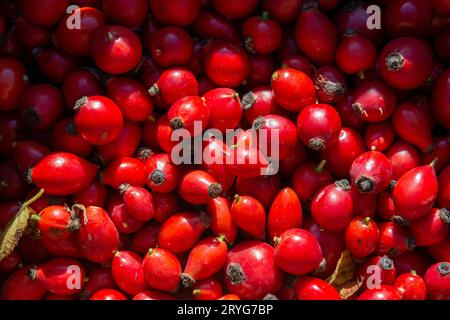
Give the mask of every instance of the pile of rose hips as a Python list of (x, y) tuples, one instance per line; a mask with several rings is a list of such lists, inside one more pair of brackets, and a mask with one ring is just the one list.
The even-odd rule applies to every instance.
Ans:
[[(329, 281), (344, 250), (351, 253), (355, 270), (347, 283), (356, 283), (347, 299), (450, 299), (450, 68), (450, 1), (440, 0), (375, 0), (369, 1), (309, 0), (7, 0), (0, 2), (0, 227), (3, 231), (1, 254), (8, 253), (0, 262), (1, 299), (322, 299), (339, 299), (349, 284)], [(180, 127), (194, 134), (194, 121), (202, 122), (202, 129), (245, 129), (233, 147), (213, 138), (203, 142), (204, 153), (249, 157), (257, 154), (257, 163), (176, 165), (170, 155), (177, 142), (170, 137)], [(261, 169), (272, 165), (258, 147), (239, 148), (250, 144), (250, 130), (278, 130), (280, 171), (275, 175), (261, 175)], [(12, 221), (24, 213), (20, 205), (43, 189), (45, 193), (30, 205), (32, 211), (25, 230), (15, 230)], [(370, 4), (381, 7), (381, 16), (370, 10)], [(11, 249), (8, 237), (20, 241)], [(381, 18), (381, 28), (370, 22)], [(69, 5), (80, 6), (68, 12)]]

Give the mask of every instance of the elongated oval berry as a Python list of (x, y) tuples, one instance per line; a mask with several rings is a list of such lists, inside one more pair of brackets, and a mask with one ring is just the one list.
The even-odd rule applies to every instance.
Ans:
[(288, 230), (301, 227), (303, 219), (303, 213), (300, 201), (295, 191), (288, 187), (287, 187), (279, 191), (279, 192), (272, 204), (269, 211), (267, 219), (268, 221), (268, 226), (269, 238), (279, 237), (281, 234)]
[(2, 300), (42, 300), (47, 292), (46, 288), (42, 285), (40, 281), (30, 276), (30, 265), (21, 268), (13, 273), (3, 282), (1, 290), (1, 296)]
[(413, 237), (415, 238), (417, 246), (429, 246), (436, 245), (440, 243), (445, 240), (449, 233), (450, 216), (450, 212), (446, 209), (441, 209), (433, 208), (433, 209), (420, 218), (412, 221), (409, 227), (409, 230)]
[(344, 229), (351, 221), (353, 213), (353, 200), (350, 192), (351, 188), (347, 180), (341, 180), (325, 187), (316, 194), (313, 199), (311, 205), (311, 212), (312, 216), (317, 223), (326, 230), (335, 231)]
[(413, 169), (404, 174), (397, 182), (393, 191), (393, 198), (396, 211), (396, 215), (400, 216), (405, 219), (412, 220), (419, 218), (427, 213), (433, 206), (437, 197), (438, 187), (438, 183), (435, 171), (432, 165), (425, 165)]
[(301, 229), (291, 229), (281, 234), (279, 238), (275, 237), (275, 248), (274, 252), (275, 256), (275, 261), (282, 270), (290, 274), (301, 275), (311, 272), (319, 266), (323, 258), (321, 248), (319, 243), (311, 232)]
[(77, 241), (84, 256), (89, 260), (98, 263), (106, 263), (110, 262), (114, 255), (114, 253), (119, 247), (119, 233), (105, 210), (98, 207), (92, 206), (85, 208), (81, 206), (78, 206), (81, 210), (80, 220), (81, 224), (77, 234)]
[(153, 217), (154, 213), (153, 202), (153, 198), (151, 194), (144, 188), (140, 187), (136, 187), (126, 184), (121, 187), (121, 191), (126, 211), (135, 218), (139, 220), (144, 222), (149, 220)]
[(327, 104), (315, 104), (304, 108), (297, 118), (297, 132), (304, 144), (315, 151), (320, 151), (329, 148), (338, 142), (340, 133), (342, 126), (339, 114), (333, 107)]
[(180, 178), (178, 189), (179, 193), (184, 200), (190, 203), (198, 205), (207, 203), (209, 199), (213, 199), (218, 197), (222, 192), (222, 186), (217, 182), (215, 178), (205, 171), (199, 170), (194, 170), (187, 173)]
[(327, 162), (322, 160), (319, 164), (311, 163), (307, 163), (297, 168), (292, 178), (292, 185), (300, 200), (305, 203), (311, 199), (319, 190), (333, 182), (333, 179), (330, 173), (325, 167)]
[(227, 244), (224, 237), (208, 237), (201, 241), (191, 250), (182, 275), (182, 282), (185, 287), (189, 287), (199, 280), (205, 279), (214, 275), (222, 268), (226, 261), (228, 252)]
[(231, 245), (235, 240), (237, 235), (238, 229), (232, 218), (231, 211), (231, 207), (230, 203), (227, 198), (221, 197), (217, 197), (217, 198), (209, 200), (207, 204), (207, 210), (209, 214), (210, 220), (210, 230), (217, 236), (224, 236), (227, 242)]
[(169, 251), (162, 248), (151, 248), (145, 256), (142, 267), (146, 282), (151, 287), (157, 290), (172, 292), (177, 290), (180, 283), (182, 269), (179, 261), (177, 257)]
[(103, 183), (117, 189), (123, 184), (129, 184), (138, 187), (142, 187), (145, 185), (144, 164), (139, 160), (135, 158), (129, 157), (122, 157), (110, 162), (102, 173)]
[(112, 262), (111, 269), (113, 278), (115, 282), (121, 290), (131, 295), (135, 295), (145, 290), (146, 288), (146, 282), (145, 282), (142, 264), (143, 260), (139, 255), (133, 252), (129, 251), (117, 251), (114, 255)]
[(383, 154), (377, 151), (370, 151), (362, 154), (356, 158), (352, 164), (350, 171), (351, 183), (362, 193), (379, 193), (385, 190), (389, 185), (391, 181), (393, 173), (392, 167), (387, 157)]
[(32, 219), (36, 221), (40, 234), (51, 239), (61, 239), (70, 237), (71, 233), (75, 231), (80, 227), (79, 220), (69, 208), (64, 206), (54, 205), (55, 206), (50, 206), (41, 211), (38, 215), (33, 215)]
[(276, 264), (274, 256), (274, 250), (269, 244), (258, 241), (246, 241), (240, 243), (232, 248), (229, 253), (225, 267), (225, 284), (229, 292), (237, 295), (243, 299), (261, 299), (270, 293), (275, 292), (281, 287), (283, 279), (283, 274)]
[(74, 124), (76, 129), (85, 140), (94, 145), (104, 145), (114, 140), (119, 136), (123, 126), (123, 117), (120, 108), (111, 100), (103, 96), (92, 96), (88, 97), (84, 97), (76, 102), (74, 109), (76, 113), (74, 117)]
[(266, 215), (265, 210), (261, 203), (253, 197), (247, 196), (240, 196), (236, 195), (231, 207), (231, 215), (235, 224), (242, 230), (246, 232), (256, 239), (261, 239), (265, 236), (266, 219)]
[(79, 293), (84, 283), (84, 267), (76, 259), (55, 258), (31, 271), (33, 275), (49, 292), (60, 295), (71, 295)]
[(30, 182), (32, 182), (39, 188), (44, 189), (47, 194), (54, 195), (67, 195), (79, 192), (89, 185), (92, 181), (97, 173), (98, 167), (95, 165), (71, 153), (59, 152), (55, 152), (46, 156), (37, 163), (36, 166), (31, 169), (28, 176)]
[(185, 252), (194, 246), (200, 238), (206, 228), (203, 215), (198, 213), (184, 212), (173, 215), (164, 222), (160, 229), (158, 240), (158, 246), (176, 254)]

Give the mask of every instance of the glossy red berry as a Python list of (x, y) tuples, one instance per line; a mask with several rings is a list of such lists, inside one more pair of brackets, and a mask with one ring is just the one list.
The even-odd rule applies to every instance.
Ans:
[(397, 181), (404, 174), (410, 170), (420, 166), (421, 162), (420, 155), (418, 151), (415, 147), (408, 143), (402, 140), (399, 140), (386, 150), (385, 154), (391, 164), (393, 170), (393, 174), (392, 178)]
[(286, 187), (279, 191), (270, 208), (267, 218), (269, 237), (271, 239), (278, 237), (283, 233), (288, 230), (301, 227), (303, 219), (303, 213), (300, 201), (295, 191), (288, 187)]
[(145, 175), (147, 184), (153, 191), (161, 193), (167, 193), (172, 191), (178, 186), (178, 182), (180, 178), (181, 174), (180, 168), (173, 164), (168, 154), (155, 154), (150, 157), (145, 163)]
[(418, 275), (414, 271), (409, 273), (405, 273), (398, 276), (393, 285), (397, 287), (403, 292), (403, 300), (425, 300), (427, 296), (426, 285), (424, 279)]
[(9, 58), (0, 58), (0, 89), (5, 93), (1, 95), (0, 100), (0, 111), (6, 111), (15, 110), (18, 106), (19, 101), (29, 85), (29, 80), (26, 74), (26, 70), (24, 66), (19, 62), (13, 59)]
[(146, 178), (144, 172), (144, 164), (139, 160), (135, 158), (129, 157), (122, 157), (110, 162), (102, 173), (102, 179), (103, 183), (117, 189), (123, 184), (128, 184), (139, 187), (143, 187), (146, 182)]
[(133, 252), (129, 251), (117, 251), (113, 257), (111, 266), (112, 276), (115, 282), (120, 289), (125, 292), (131, 295), (134, 295), (143, 291), (146, 289), (146, 283), (144, 278), (144, 274), (142, 264), (143, 260), (140, 256)]
[(209, 278), (202, 280), (198, 281), (193, 288), (192, 293), (192, 298), (195, 300), (216, 300), (223, 295), (223, 288), (221, 282), (214, 278)]
[(415, 240), (403, 226), (398, 223), (390, 222), (384, 222), (379, 224), (379, 238), (377, 247), (376, 254), (381, 255), (388, 255), (392, 257), (400, 255), (415, 248), (416, 244)]
[(338, 291), (332, 286), (325, 281), (321, 279), (307, 276), (299, 277), (295, 282), (295, 291), (297, 300), (342, 300), (342, 299)]
[(39, 300), (43, 299), (47, 291), (45, 287), (38, 281), (30, 276), (30, 266), (26, 266), (11, 274), (5, 281), (2, 286), (1, 291), (1, 296), (3, 300)]
[(315, 84), (316, 90), (316, 94), (319, 101), (323, 103), (332, 103), (340, 101), (344, 97), (347, 90), (347, 83), (346, 79), (344, 75), (341, 71), (336, 68), (332, 66), (322, 66), (315, 71), (313, 78)]
[(90, 298), (90, 300), (127, 300), (126, 296), (124, 294), (119, 291), (112, 289), (101, 289), (93, 294)]
[(82, 99), (78, 100), (74, 108), (76, 112), (74, 119), (74, 124), (76, 129), (85, 140), (94, 145), (104, 145), (114, 140), (119, 136), (123, 126), (123, 117), (120, 108), (111, 100), (103, 96), (92, 96), (90, 97), (83, 97)]
[(432, 105), (435, 117), (440, 124), (446, 129), (450, 129), (450, 125), (449, 108), (447, 101), (448, 101), (450, 94), (450, 72), (448, 69), (444, 74), (439, 77), (434, 87), (432, 95)]
[(237, 19), (245, 17), (255, 10), (258, 4), (258, 0), (247, 0), (241, 1), (237, 0), (233, 0), (225, 2), (218, 0), (213, 0), (212, 3), (213, 8), (219, 13), (227, 18), (232, 19)]
[(168, 120), (170, 124), (170, 127), (174, 130), (182, 128), (188, 130), (191, 135), (198, 134), (195, 130), (195, 128), (202, 130), (203, 130), (207, 127), (209, 120), (209, 110), (207, 107), (203, 98), (196, 96), (186, 96), (176, 101), (170, 108), (167, 113)]
[(333, 184), (328, 185), (318, 192), (314, 197), (311, 204), (311, 212), (312, 216), (317, 223), (326, 230), (335, 231), (344, 229), (351, 221), (353, 213), (353, 202), (350, 190), (351, 188), (347, 180), (340, 180)]
[(276, 50), (281, 45), (282, 35), (281, 29), (277, 22), (269, 18), (269, 14), (267, 12), (263, 12), (262, 17), (251, 17), (245, 21), (242, 27), (242, 32), (247, 50), (251, 53), (268, 54)]
[(396, 133), (392, 124), (387, 121), (375, 123), (368, 124), (365, 131), (364, 136), (366, 146), (368, 149), (375, 150), (380, 152), (384, 152), (388, 148), (389, 148), (394, 141), (396, 137)]
[(424, 277), (427, 289), (427, 295), (429, 299), (436, 300), (448, 300), (450, 296), (450, 264), (447, 262), (439, 262), (430, 266), (427, 270)]
[(232, 217), (231, 212), (231, 207), (230, 203), (226, 198), (222, 197), (217, 197), (217, 198), (209, 200), (207, 204), (207, 210), (209, 214), (210, 220), (210, 230), (217, 236), (224, 236), (227, 242), (230, 244), (234, 243), (237, 235), (238, 229)]
[(313, 81), (304, 73), (298, 70), (291, 68), (283, 68), (274, 72), (272, 76), (271, 83), (272, 89), (274, 93), (274, 97), (276, 101), (280, 106), (289, 111), (298, 112), (302, 110), (306, 107), (315, 103), (316, 101), (316, 95)]
[(168, 251), (162, 248), (149, 249), (149, 250), (144, 259), (142, 267), (146, 282), (151, 287), (158, 290), (170, 292), (176, 291), (180, 283), (182, 269), (179, 261), (175, 255)]
[(381, 287), (379, 288), (374, 288), (365, 290), (358, 298), (358, 300), (402, 300), (402, 294), (399, 288), (389, 285), (381, 285)]
[(367, 70), (372, 68), (375, 64), (377, 55), (375, 46), (370, 40), (363, 36), (358, 34), (351, 34), (344, 38), (338, 45), (336, 53), (336, 62), (339, 68), (344, 72), (350, 74), (360, 74)]
[(352, 184), (362, 193), (379, 193), (385, 190), (389, 185), (391, 181), (393, 172), (392, 167), (387, 157), (379, 151), (370, 151), (362, 154), (355, 159), (350, 169), (350, 175)]
[(203, 96), (204, 102), (209, 111), (209, 117), (208, 126), (209, 128), (218, 130), (224, 133), (228, 129), (234, 129), (239, 123), (241, 119), (243, 110), (241, 104), (238, 93), (232, 89), (226, 88), (217, 88), (206, 92)]
[(225, 267), (225, 276), (224, 282), (229, 292), (237, 295), (243, 299), (261, 299), (269, 293), (277, 291), (281, 286), (283, 279), (283, 274), (275, 263), (274, 250), (269, 244), (257, 241), (246, 241), (240, 243), (232, 248), (229, 253)]
[(188, 63), (193, 54), (193, 42), (191, 37), (184, 29), (177, 27), (164, 27), (155, 32), (155, 34), (151, 37), (149, 47), (152, 57), (157, 64), (163, 67), (180, 66)]
[(53, 205), (55, 206), (50, 206), (41, 211), (38, 215), (33, 215), (32, 218), (38, 223), (36, 223), (40, 233), (42, 235), (49, 238), (56, 239), (68, 238), (72, 232), (76, 231), (80, 226), (79, 218), (75, 217), (75, 213), (67, 207)]
[(333, 182), (332, 176), (329, 171), (326, 167), (326, 161), (321, 161), (319, 164), (309, 163), (303, 165), (297, 168), (292, 178), (292, 185), (301, 202), (305, 203), (312, 199), (312, 198), (319, 190)]
[(195, 170), (186, 173), (181, 177), (179, 182), (178, 191), (182, 198), (189, 203), (198, 205), (207, 203), (209, 199), (213, 199), (218, 197), (222, 192), (222, 187), (210, 174), (205, 171), (199, 170)]
[(131, 215), (135, 218), (139, 220), (144, 222), (149, 220), (153, 217), (154, 213), (153, 202), (153, 198), (151, 194), (144, 188), (140, 187), (136, 187), (129, 185), (125, 185), (120, 188), (122, 194), (125, 210)]
[(433, 208), (433, 209), (420, 218), (412, 221), (409, 227), (409, 230), (413, 237), (415, 238), (417, 246), (429, 246), (436, 245), (444, 241), (448, 235), (449, 231), (450, 217), (450, 212), (446, 209), (441, 209)]
[(347, 247), (355, 258), (360, 259), (364, 258), (368, 256), (374, 252), (377, 246), (379, 236), (379, 232), (377, 224), (369, 217), (357, 217), (350, 222), (345, 231), (345, 241)]
[(186, 26), (192, 23), (199, 11), (201, 6), (201, 0), (171, 0), (167, 1), (163, 0), (150, 0), (150, 9), (152, 13), (159, 22), (170, 25)]
[(231, 206), (231, 215), (234, 222), (238, 227), (249, 234), (253, 237), (257, 239), (263, 238), (265, 234), (266, 220), (266, 213), (264, 208), (258, 200), (249, 196), (240, 196), (236, 195), (234, 200)]
[(130, 28), (137, 27), (143, 23), (146, 17), (146, 13), (148, 12), (149, 8), (149, 2), (145, 0), (135, 0), (131, 1), (123, 0), (103, 0), (102, 5), (103, 11), (107, 19), (112, 22), (125, 26)]
[(408, 36), (421, 36), (427, 34), (431, 25), (432, 13), (432, 6), (430, 1), (418, 0), (397, 0), (389, 3), (384, 13), (385, 15), (385, 22), (386, 28), (391, 37)]

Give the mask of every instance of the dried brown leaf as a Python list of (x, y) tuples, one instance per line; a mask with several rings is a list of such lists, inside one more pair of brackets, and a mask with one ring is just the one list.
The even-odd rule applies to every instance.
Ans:
[(354, 261), (349, 250), (346, 250), (341, 253), (341, 256), (338, 262), (335, 270), (331, 276), (326, 279), (328, 283), (336, 287), (344, 284), (348, 282), (354, 278), (356, 266)]
[(337, 288), (340, 294), (343, 299), (347, 299), (352, 296), (357, 292), (358, 292), (361, 287), (363, 282), (362, 281), (354, 280), (352, 281), (351, 281), (341, 285)]

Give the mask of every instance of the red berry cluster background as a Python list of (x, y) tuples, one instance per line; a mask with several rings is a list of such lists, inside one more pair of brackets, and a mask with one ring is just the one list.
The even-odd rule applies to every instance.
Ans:
[[(446, 0), (375, 0), (365, 1), (315, 0), (3, 0), (0, 9), (0, 299), (125, 300), (192, 299), (407, 300), (450, 300), (450, 2)], [(200, 152), (229, 159), (256, 157), (257, 162), (178, 164), (171, 156), (178, 143), (171, 137), (179, 128), (194, 136), (198, 122), (203, 130), (243, 129), (232, 146), (213, 138), (203, 141)], [(279, 141), (267, 141), (277, 147), (278, 173), (264, 176), (260, 171), (275, 164), (259, 147), (251, 146), (252, 132), (263, 132), (279, 132)]]

